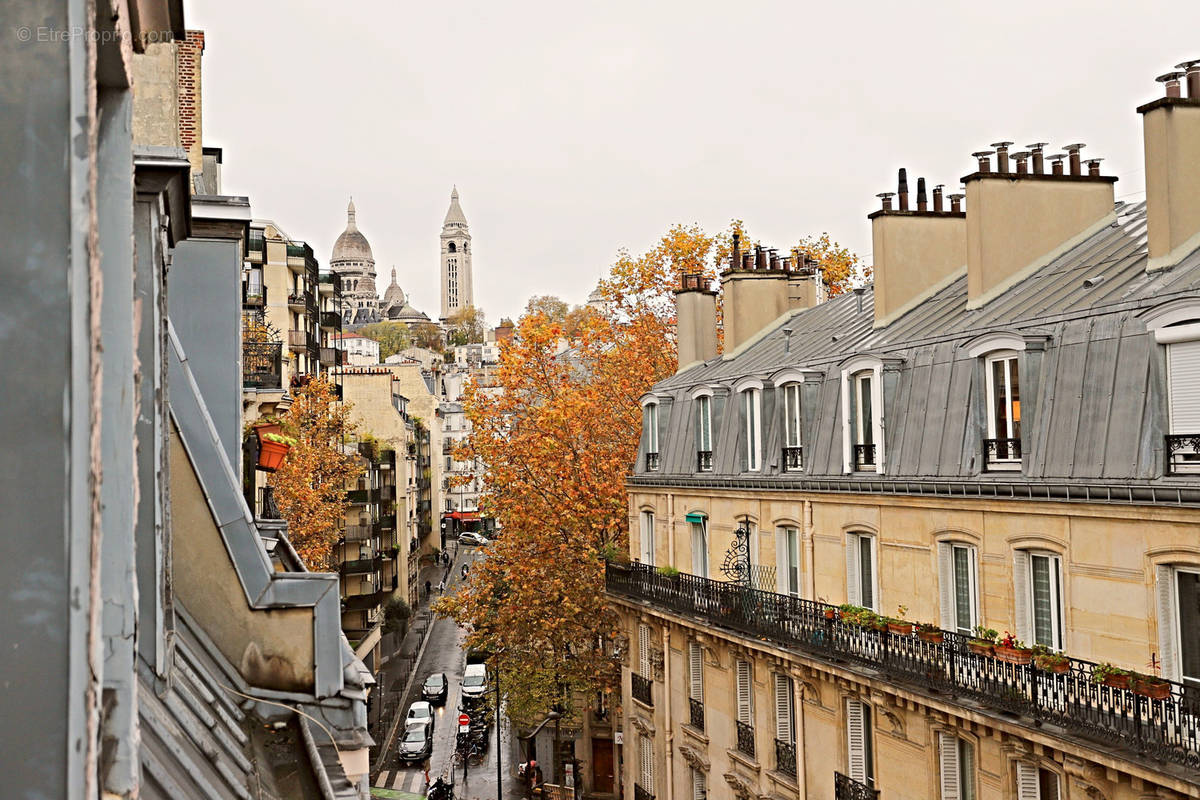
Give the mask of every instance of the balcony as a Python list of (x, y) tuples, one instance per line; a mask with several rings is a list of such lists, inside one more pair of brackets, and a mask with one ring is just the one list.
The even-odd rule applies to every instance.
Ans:
[(1020, 438), (985, 438), (982, 442), (982, 447), (984, 466), (985, 471), (1020, 470), (1022, 453)]
[(751, 638), (765, 640), (827, 663), (838, 663), (882, 675), (881, 680), (942, 697), (957, 697), (995, 712), (1027, 718), (1032, 724), (1053, 726), (1065, 736), (1124, 751), (1131, 757), (1157, 759), (1200, 770), (1200, 695), (1177, 682), (1167, 682), (1162, 697), (1151, 697), (1129, 689), (1105, 684), (1093, 676), (1096, 663), (1070, 658), (1063, 672), (1040, 669), (1036, 663), (1015, 664), (969, 650), (966, 637), (944, 630), (939, 640), (866, 628), (838, 619), (835, 606), (685, 574), (670, 578), (659, 575), (652, 566), (610, 564), (605, 575), (608, 593), (645, 602)]
[(739, 720), (736, 723), (736, 750), (754, 760), (755, 757), (755, 743), (754, 730), (752, 726)]
[(262, 263), (264, 259), (265, 247), (264, 231), (260, 229), (251, 229), (248, 240), (248, 251), (247, 260), (256, 263)]
[(343, 575), (370, 573), (374, 573), (379, 571), (382, 565), (382, 557), (377, 555), (369, 558), (363, 558), (342, 562), (338, 571)]
[(633, 698), (643, 703), (648, 706), (653, 706), (651, 688), (652, 684), (651, 680), (636, 673), (631, 673), (631, 686)]
[(259, 488), (259, 496), (258, 500), (256, 518), (266, 520), (277, 520), (282, 519), (274, 498), (274, 491), (273, 487), (267, 486)]
[(379, 499), (382, 501), (393, 501), (395, 498), (395, 487), (391, 485), (382, 485), (379, 490)]
[(396, 518), (395, 514), (387, 514), (381, 516), (376, 524), (379, 529), (384, 530), (391, 530), (395, 528)]
[(342, 323), (341, 316), (338, 312), (330, 311), (323, 311), (320, 315), (320, 326), (328, 330), (337, 330), (341, 328)]
[(358, 505), (370, 502), (371, 489), (353, 489), (347, 491), (347, 501), (352, 504)]
[(307, 350), (310, 344), (308, 331), (303, 330), (288, 330), (288, 344), (289, 350), (299, 352)]
[(872, 472), (876, 471), (876, 445), (872, 444), (855, 444), (853, 447), (853, 467), (854, 471), (863, 471)]
[(704, 706), (702, 701), (693, 698), (689, 698), (689, 725), (702, 733), (705, 729), (705, 721)]
[(1169, 475), (1192, 474), (1200, 474), (1200, 433), (1196, 434), (1174, 434), (1165, 436), (1166, 472)]
[(317, 272), (317, 263), (311, 247), (303, 243), (287, 243), (286, 248), (287, 265), (294, 271), (301, 273), (308, 271)]
[(634, 800), (654, 800), (654, 794), (644, 788), (640, 784), (634, 783)]
[(278, 342), (244, 342), (242, 347), (243, 361), (243, 388), (262, 390), (280, 390), (282, 386), (282, 344)]
[(246, 308), (257, 308), (265, 306), (267, 302), (267, 287), (261, 284), (256, 284), (242, 283), (242, 305)]
[(784, 447), (782, 454), (784, 471), (793, 472), (803, 470), (803, 447), (795, 446), (797, 447)]
[(300, 312), (304, 312), (308, 307), (312, 300), (312, 296), (308, 292), (288, 294), (287, 303), (290, 310)]
[(348, 542), (370, 541), (374, 539), (375, 532), (371, 526), (367, 525), (349, 525), (345, 527), (344, 540)]
[(384, 598), (385, 593), (381, 590), (376, 590), (371, 592), (346, 596), (342, 601), (344, 611), (368, 610), (376, 608), (380, 605)]
[(659, 467), (659, 460), (660, 456), (658, 452), (649, 452), (645, 454), (645, 467), (646, 471), (657, 471)]
[(797, 756), (795, 743), (777, 739), (775, 739), (776, 772), (795, 778), (797, 777)]
[(834, 800), (878, 800), (880, 792), (839, 772), (835, 772), (835, 791)]
[(338, 349), (331, 347), (321, 347), (319, 350), (319, 360), (322, 366), (331, 367), (338, 365)]
[(697, 451), (697, 470), (700, 472), (711, 472), (713, 468), (713, 455), (712, 451)]

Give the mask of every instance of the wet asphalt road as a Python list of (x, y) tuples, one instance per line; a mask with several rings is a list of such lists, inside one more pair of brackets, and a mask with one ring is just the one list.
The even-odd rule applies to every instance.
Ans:
[[(421, 662), (417, 666), (413, 689), (414, 699), (419, 699), (420, 686), (428, 675), (444, 671), (448, 682), (448, 694), (446, 704), (435, 708), (435, 725), (433, 751), (428, 763), (429, 780), (433, 782), (440, 776), (450, 779), (452, 771), (456, 798), (467, 800), (497, 798), (497, 751), (494, 726), (489, 730), (490, 746), (481, 764), (468, 766), (465, 780), (462, 766), (452, 764), (461, 696), (461, 680), (465, 665), (464, 632), (450, 619), (435, 617)], [(420, 796), (425, 792), (425, 765), (401, 763), (396, 755), (395, 743), (384, 762), (386, 767), (373, 782), (373, 786), (402, 791)], [(459, 546), (457, 556), (453, 562), (446, 592), (453, 591), (461, 581), (461, 565), (484, 557), (484, 553), (475, 547)], [(504, 798), (519, 798), (512, 775), (512, 765), (504, 762), (505, 782)], [(503, 741), (501, 752), (508, 753), (510, 728), (506, 722), (502, 729)], [(408, 714), (406, 705), (400, 713)]]

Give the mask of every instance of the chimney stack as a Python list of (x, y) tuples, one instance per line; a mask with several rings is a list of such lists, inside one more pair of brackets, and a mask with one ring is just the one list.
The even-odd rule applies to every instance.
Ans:
[[(1177, 65), (1176, 70), (1156, 79), (1165, 85), (1165, 95), (1137, 109), (1143, 117), (1148, 249), (1147, 271), (1170, 268), (1200, 246), (1200, 147), (1200, 60), (1189, 60)], [(1187, 85), (1187, 96), (1183, 98), (1180, 84), (1181, 77)]]
[(928, 209), (928, 204), (926, 192), (926, 185), (924, 177), (919, 177), (917, 185), (917, 210), (921, 212), (926, 212)]
[(898, 189), (897, 193), (899, 197), (899, 210), (904, 211), (909, 210), (909, 194), (907, 182), (906, 168), (900, 168), (898, 172)]
[[(753, 253), (742, 253), (741, 269), (732, 268), (720, 275), (724, 299), (723, 314), (725, 355), (731, 355), (775, 321), (788, 312), (789, 298), (788, 273), (777, 268), (777, 255), (756, 244)], [(684, 353), (681, 347), (679, 363), (683, 364)], [(715, 298), (713, 328), (715, 337)]]
[(1037, 142), (1026, 145), (1032, 155), (1033, 165), (1033, 174), (1039, 175), (1044, 174), (1044, 147), (1049, 143), (1045, 142)]
[(978, 159), (978, 173), (990, 173), (990, 157), (993, 151), (979, 151), (971, 154)]
[(1078, 176), (1082, 174), (1081, 165), (1081, 157), (1080, 152), (1086, 145), (1082, 143), (1071, 144), (1067, 145), (1063, 148), (1069, 154), (1070, 175), (1074, 176)]
[(1008, 149), (1014, 142), (996, 142), (989, 146), (996, 148), (997, 160), (997, 172), (1002, 174), (1009, 173), (1009, 158)]
[[(716, 292), (709, 289), (708, 282), (699, 274), (683, 274), (681, 288), (676, 292), (677, 320), (678, 373), (697, 363), (710, 360), (717, 355)], [(735, 234), (735, 252), (738, 245)]]

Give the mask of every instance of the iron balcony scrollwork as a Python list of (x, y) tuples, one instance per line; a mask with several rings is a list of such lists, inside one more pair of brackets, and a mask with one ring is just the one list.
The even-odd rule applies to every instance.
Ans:
[(739, 720), (736, 723), (736, 745), (737, 751), (751, 758), (755, 758), (755, 745), (754, 730), (752, 726)]
[(743, 521), (734, 532), (734, 538), (726, 552), (720, 571), (732, 582), (748, 586), (752, 585), (750, 550), (750, 532), (748, 522)]
[(879, 800), (879, 791), (870, 787), (839, 772), (835, 772), (835, 800)]
[(697, 470), (701, 472), (711, 472), (713, 468), (713, 455), (712, 451), (697, 451)]
[(983, 445), (985, 464), (989, 464), (1009, 462), (1019, 462), (1022, 456), (1021, 438), (984, 438)]
[(634, 800), (654, 800), (654, 795), (649, 791), (636, 783), (634, 785)]
[(1012, 713), (1056, 726), (1064, 735), (1119, 749), (1135, 756), (1178, 764), (1200, 771), (1200, 690), (1169, 680), (1161, 697), (1151, 697), (1129, 689), (1107, 685), (1094, 678), (1095, 663), (1071, 658), (1062, 672), (1039, 668), (1037, 664), (1014, 664), (970, 651), (966, 636), (942, 630), (941, 641), (861, 627), (838, 619), (835, 606), (738, 584), (685, 574), (666, 578), (647, 565), (636, 564), (616, 569), (609, 565), (605, 580), (608, 592), (704, 620), (708, 625), (771, 642), (822, 660), (867, 668), (884, 674), (891, 682), (966, 700), (997, 711)]
[(645, 467), (646, 471), (657, 471), (659, 467), (659, 452), (647, 452), (645, 455)]
[(803, 447), (783, 447), (783, 463), (785, 471), (799, 471), (803, 469)]
[(1194, 474), (1200, 472), (1200, 434), (1175, 434), (1165, 436), (1166, 470), (1167, 474)]
[(635, 699), (648, 706), (653, 706), (651, 689), (652, 681), (648, 678), (636, 673), (631, 673), (631, 684), (632, 694)]
[(876, 444), (855, 444), (853, 447), (854, 471), (874, 471), (876, 468)]
[(705, 717), (703, 702), (694, 698), (689, 698), (689, 709), (690, 713), (689, 720), (689, 725), (702, 733), (705, 729)]
[(797, 756), (795, 743), (783, 740), (775, 739), (776, 771), (794, 778), (797, 777)]

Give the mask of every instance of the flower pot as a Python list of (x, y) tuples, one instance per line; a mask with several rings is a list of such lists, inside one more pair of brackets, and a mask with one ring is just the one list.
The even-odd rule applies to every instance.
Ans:
[(1153, 678), (1140, 678), (1134, 681), (1133, 688), (1135, 693), (1157, 700), (1163, 700), (1170, 696), (1171, 692), (1170, 684), (1164, 681)]
[(1019, 665), (1029, 664), (1032, 659), (1032, 651), (1028, 649), (1023, 649), (1000, 646), (994, 647), (994, 655), (997, 660)]
[(1130, 676), (1126, 674), (1110, 674), (1105, 677), (1102, 682), (1106, 686), (1123, 689), (1129, 688)]
[(253, 429), (261, 444), (263, 441), (263, 437), (267, 434), (282, 434), (282, 427), (280, 423), (274, 423), (265, 422), (254, 425)]
[(838, 609), (834, 608), (828, 608), (824, 609), (824, 619), (835, 620), (839, 618), (839, 614)]
[(1043, 671), (1060, 674), (1065, 673), (1070, 670), (1070, 662), (1054, 659), (1047, 659), (1043, 657), (1035, 657), (1034, 661), (1037, 667)]
[(977, 655), (988, 656), (994, 656), (994, 647), (989, 643), (974, 641), (969, 641), (967, 646), (968, 646), (969, 651)]
[(935, 644), (940, 644), (944, 642), (944, 632), (939, 630), (923, 630), (918, 632), (918, 637), (925, 642)]
[(274, 472), (282, 463), (290, 449), (289, 445), (268, 440), (261, 440), (257, 466), (260, 471)]
[(899, 635), (911, 635), (914, 625), (910, 623), (901, 623), (889, 622), (887, 625), (887, 630), (891, 633)]

